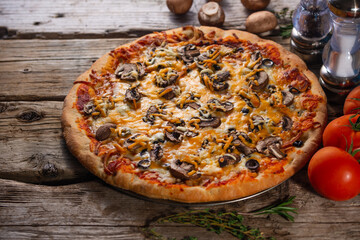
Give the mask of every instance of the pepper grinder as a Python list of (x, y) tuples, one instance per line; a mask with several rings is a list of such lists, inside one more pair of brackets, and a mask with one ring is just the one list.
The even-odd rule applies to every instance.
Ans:
[(331, 35), (331, 31), (329, 9), (328, 9), (326, 0), (301, 0), (294, 12), (292, 21), (294, 26), (292, 30), (290, 43), (291, 51), (299, 56), (308, 64), (321, 66), (322, 62), (322, 52), (325, 45), (329, 40)]
[(320, 82), (324, 89), (340, 95), (346, 95), (353, 88), (360, 83), (360, 4), (360, 0), (329, 0), (328, 5), (329, 6), (333, 29), (333, 34), (328, 44), (325, 46), (323, 54), (323, 65), (320, 71)]

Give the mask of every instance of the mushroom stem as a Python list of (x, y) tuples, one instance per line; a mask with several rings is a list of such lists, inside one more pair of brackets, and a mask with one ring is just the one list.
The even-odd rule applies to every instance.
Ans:
[(198, 14), (198, 18), (201, 25), (214, 26), (220, 26), (224, 23), (225, 17), (224, 11), (223, 10), (217, 2), (207, 2), (209, 3), (204, 4), (200, 10)]

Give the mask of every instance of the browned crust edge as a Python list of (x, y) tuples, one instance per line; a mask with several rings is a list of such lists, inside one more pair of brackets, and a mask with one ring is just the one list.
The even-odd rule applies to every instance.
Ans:
[[(84, 131), (78, 127), (77, 120), (81, 115), (74, 106), (76, 99), (76, 93), (80, 84), (75, 84), (70, 91), (65, 100), (61, 119), (63, 131), (67, 146), (71, 152), (80, 162), (85, 167), (91, 172), (109, 184), (123, 189), (130, 190), (134, 192), (151, 198), (166, 199), (182, 202), (200, 202), (223, 201), (239, 198), (251, 195), (272, 187), (288, 179), (305, 165), (309, 159), (318, 148), (321, 140), (321, 135), (325, 126), (327, 116), (326, 97), (316, 77), (312, 72), (308, 70), (306, 64), (299, 58), (285, 49), (280, 45), (272, 41), (262, 39), (255, 35), (246, 32), (235, 30), (230, 30), (226, 31), (212, 27), (200, 27), (199, 29), (206, 34), (213, 31), (217, 32), (214, 38), (223, 38), (235, 34), (241, 39), (245, 39), (260, 44), (264, 44), (269, 43), (276, 46), (279, 50), (281, 59), (288, 62), (291, 66), (296, 67), (306, 75), (310, 79), (313, 93), (322, 96), (324, 100), (316, 110), (317, 114), (315, 120), (322, 124), (319, 128), (306, 132), (308, 138), (303, 147), (299, 149), (303, 153), (295, 156), (291, 163), (285, 166), (285, 171), (280, 174), (268, 174), (252, 181), (242, 182), (238, 179), (232, 181), (228, 184), (210, 188), (198, 187), (169, 187), (151, 183), (133, 174), (119, 172), (114, 176), (105, 174), (101, 158), (92, 153), (89, 148), (90, 142)], [(110, 55), (106, 54), (98, 60), (92, 65), (91, 70), (98, 71), (105, 65)], [(90, 73), (89, 69), (88, 71), (78, 77), (77, 81), (87, 81)], [(181, 32), (183, 28), (179, 28), (166, 31), (166, 33)], [(129, 43), (121, 46), (124, 47), (133, 44)], [(156, 33), (150, 35), (156, 36)]]

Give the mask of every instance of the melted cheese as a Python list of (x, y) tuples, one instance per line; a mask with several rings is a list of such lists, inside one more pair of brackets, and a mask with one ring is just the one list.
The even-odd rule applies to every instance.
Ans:
[[(281, 135), (287, 137), (279, 126), (283, 115), (285, 114), (295, 119), (294, 113), (285, 106), (281, 106), (282, 96), (279, 90), (274, 94), (270, 95), (264, 91), (256, 92), (252, 90), (247, 79), (260, 71), (266, 71), (269, 76), (269, 85), (278, 85), (277, 76), (281, 71), (274, 68), (251, 70), (261, 60), (251, 61), (249, 52), (245, 52), (242, 58), (235, 59), (228, 55), (234, 52), (232, 48), (222, 46), (213, 52), (208, 60), (204, 60), (204, 67), (210, 67), (217, 63), (221, 57), (222, 70), (230, 71), (231, 75), (228, 81), (229, 87), (225, 92), (215, 92), (209, 79), (205, 79), (203, 84), (200, 80), (201, 72), (213, 73), (211, 69), (204, 70), (196, 68), (196, 64), (190, 65), (190, 72), (186, 73), (186, 69), (177, 52), (177, 47), (169, 45), (147, 50), (133, 61), (144, 62), (147, 67), (147, 73), (141, 80), (137, 81), (137, 90), (141, 93), (142, 97), (135, 108), (124, 101), (125, 92), (131, 85), (127, 82), (121, 81), (111, 74), (109, 81), (113, 83), (112, 87), (106, 83), (101, 88), (101, 98), (96, 97), (95, 90), (89, 87), (89, 94), (94, 100), (96, 107), (101, 117), (94, 116), (91, 120), (92, 124), (91, 128), (94, 132), (102, 125), (107, 122), (115, 123), (119, 126), (125, 126), (130, 128), (132, 134), (138, 133), (142, 134), (127, 148), (130, 150), (138, 146), (149, 150), (153, 142), (163, 142), (165, 138), (164, 133), (174, 131), (173, 127), (167, 125), (168, 122), (177, 123), (180, 119), (185, 121), (185, 125), (177, 129), (183, 131), (189, 130), (200, 133), (194, 137), (184, 137), (183, 141), (178, 144), (166, 141), (162, 144), (164, 155), (161, 161), (166, 164), (176, 159), (190, 163), (197, 169), (190, 173), (194, 175), (196, 171), (208, 176), (215, 176), (219, 179), (226, 180), (235, 174), (246, 170), (245, 160), (230, 167), (223, 168), (219, 167), (218, 158), (228, 151), (234, 138), (228, 137), (229, 129), (234, 128), (238, 131), (247, 133), (253, 142), (246, 144), (254, 149), (257, 142), (271, 135)], [(200, 118), (199, 111), (190, 107), (184, 108), (186, 103), (196, 102), (188, 98), (192, 95), (196, 97), (196, 101), (203, 108), (207, 108), (207, 102), (213, 98), (234, 103), (234, 108), (230, 113), (216, 112), (211, 112), (212, 115), (220, 117), (222, 122), (218, 128), (214, 129), (209, 127), (201, 129), (198, 124), (200, 120), (191, 118), (195, 117)], [(159, 94), (163, 88), (155, 86), (154, 81), (156, 76), (169, 79), (169, 71), (180, 75), (176, 82), (179, 89), (177, 93), (178, 97), (171, 100), (160, 98), (172, 90), (167, 90)], [(151, 165), (151, 170), (157, 172), (161, 181), (172, 183), (176, 182), (167, 169), (155, 163)], [(159, 114), (153, 114), (155, 121), (151, 124), (143, 120), (149, 108), (154, 105), (165, 105), (163, 113)], [(255, 127), (251, 118), (257, 115), (266, 118), (264, 125), (255, 132), (251, 132)], [(125, 137), (117, 137), (117, 143), (113, 146), (121, 153), (127, 150), (121, 145), (124, 141)], [(127, 152), (126, 156), (133, 160), (141, 159), (138, 153)], [(254, 153), (244, 158), (264, 159), (263, 154)], [(199, 50), (203, 53), (214, 46), (209, 46)], [(248, 98), (254, 107), (249, 107), (244, 98)], [(104, 96), (113, 96), (108, 102), (104, 102)], [(246, 115), (241, 111), (244, 107), (250, 110)], [(208, 143), (204, 148), (203, 141), (208, 138)], [(167, 68), (156, 71), (161, 66)], [(287, 86), (279, 86), (280, 91)], [(234, 153), (241, 154), (235, 148)], [(245, 139), (240, 139), (245, 143)]]

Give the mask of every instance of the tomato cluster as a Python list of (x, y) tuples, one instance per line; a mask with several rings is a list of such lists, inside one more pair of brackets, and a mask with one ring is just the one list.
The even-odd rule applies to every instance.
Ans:
[(330, 122), (325, 129), (323, 135), (323, 148), (316, 152), (310, 161), (308, 169), (308, 174), (310, 182), (315, 190), (320, 194), (327, 198), (338, 201), (348, 200), (356, 196), (360, 193), (360, 163), (359, 165), (360, 156), (360, 86), (349, 93), (346, 99), (343, 110), (345, 115), (338, 118)]

